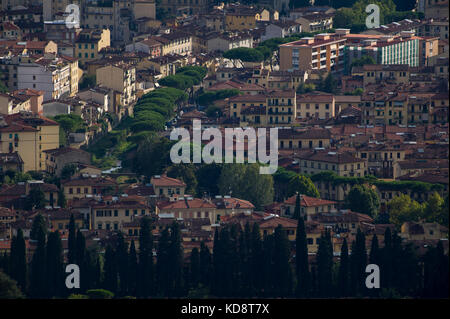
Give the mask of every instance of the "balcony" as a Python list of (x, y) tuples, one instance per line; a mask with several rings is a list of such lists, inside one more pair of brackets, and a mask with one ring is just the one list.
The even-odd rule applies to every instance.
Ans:
[(293, 115), (293, 112), (291, 111), (279, 111), (269, 110), (268, 113), (270, 115)]

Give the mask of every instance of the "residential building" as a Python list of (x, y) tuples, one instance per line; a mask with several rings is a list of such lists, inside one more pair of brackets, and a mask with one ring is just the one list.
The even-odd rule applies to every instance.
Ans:
[(182, 181), (178, 179), (168, 177), (165, 175), (156, 175), (152, 177), (150, 182), (153, 187), (154, 192), (157, 196), (166, 197), (170, 197), (174, 195), (177, 196), (184, 196), (186, 187), (186, 184)]
[(385, 35), (377, 35), (351, 34), (344, 30), (343, 32), (342, 30), (343, 36), (346, 40), (346, 54), (345, 59), (347, 67), (350, 66), (354, 59), (359, 59), (364, 56), (371, 56), (376, 62), (376, 64), (407, 64), (413, 67), (419, 66), (420, 58), (420, 42), (421, 38), (414, 35), (414, 32), (406, 31), (402, 31), (399, 36)]
[(310, 92), (312, 93), (301, 94), (297, 95), (296, 99), (297, 101), (297, 110), (296, 117), (309, 119), (307, 118), (329, 119), (335, 117), (336, 113), (335, 104), (335, 99), (333, 94), (329, 94), (321, 92)]
[(280, 70), (323, 70), (337, 72), (343, 71), (344, 61), (344, 48), (346, 39), (332, 34), (319, 34), (312, 37), (306, 37), (296, 41), (283, 44), (279, 46), (280, 62)]
[(358, 158), (349, 153), (317, 150), (312, 151), (300, 152), (295, 155), (295, 159), (298, 163), (301, 173), (312, 175), (326, 171), (334, 172), (337, 176), (352, 177), (365, 177), (368, 173), (367, 159)]
[(75, 57), (78, 58), (81, 63), (88, 61), (97, 59), (100, 57), (99, 53), (101, 50), (110, 46), (110, 29), (85, 29), (79, 33), (77, 40), (75, 42)]
[(220, 220), (220, 217), (216, 216), (216, 205), (209, 200), (197, 198), (180, 196), (181, 197), (172, 197), (168, 200), (160, 201), (156, 203), (156, 214), (160, 216), (165, 216), (178, 219), (194, 219), (205, 218), (209, 219), (211, 224), (216, 223)]
[(251, 48), (253, 47), (253, 36), (246, 32), (225, 32), (223, 33), (217, 33), (208, 37), (206, 41), (207, 52), (223, 52), (227, 51), (231, 49), (242, 47)]
[(142, 41), (132, 43), (127, 45), (125, 49), (126, 52), (142, 52), (150, 55), (151, 58), (156, 57), (161, 55), (162, 47), (162, 43), (156, 40), (150, 38)]
[(314, 13), (310, 14), (307, 14), (300, 17), (295, 20), (296, 22), (300, 24), (303, 32), (312, 32), (325, 31), (333, 28), (333, 21), (334, 13)]
[(31, 171), (40, 171), (45, 169), (45, 150), (59, 147), (59, 124), (44, 117), (28, 112), (21, 112), (10, 115), (5, 115), (0, 118), (0, 153), (9, 153), (18, 152), (24, 163), (23, 168), (24, 172)]
[(302, 32), (302, 29), (300, 24), (296, 22), (287, 20), (285, 21), (275, 21), (266, 26), (264, 35), (261, 38), (261, 42), (272, 38), (282, 38), (290, 36), (294, 34)]
[(77, 59), (65, 56), (48, 55), (44, 55), (29, 63), (20, 63), (17, 68), (17, 86), (19, 90), (24, 89), (32, 89), (44, 91), (44, 101), (55, 99), (58, 99), (65, 96), (74, 96), (78, 91), (78, 63)]
[(278, 144), (279, 149), (307, 149), (326, 148), (330, 148), (331, 135), (330, 130), (318, 128), (305, 130), (300, 130), (293, 128), (289, 129), (287, 128), (278, 130)]
[(92, 224), (94, 229), (99, 230), (103, 229), (116, 231), (123, 230), (123, 225), (132, 221), (138, 217), (145, 216), (149, 216), (151, 213), (151, 207), (144, 202), (130, 198), (124, 197), (117, 201), (105, 202), (101, 202), (98, 204), (92, 206)]
[(66, 166), (71, 164), (75, 165), (82, 164), (91, 164), (91, 154), (85, 151), (78, 149), (67, 147), (61, 147), (61, 148), (45, 150), (44, 152), (46, 155), (46, 172), (50, 174), (54, 174), (59, 177), (60, 177), (63, 170)]
[(136, 70), (134, 66), (126, 63), (113, 63), (97, 69), (96, 72), (96, 84), (115, 91), (119, 94), (119, 103), (116, 104), (117, 108), (114, 113), (119, 113), (123, 112), (118, 107), (127, 107), (134, 103), (136, 99)]
[(112, 193), (113, 194), (117, 192), (117, 183), (112, 179), (104, 177), (92, 176), (87, 177), (82, 177), (64, 182), (60, 185), (63, 189), (65, 197), (69, 200), (76, 199), (80, 199), (88, 197), (99, 196), (104, 196)]
[[(331, 213), (336, 211), (336, 206), (337, 202), (318, 198), (311, 197), (306, 195), (300, 194), (300, 213), (303, 218), (308, 221), (312, 221), (312, 217), (316, 214), (323, 213)], [(281, 210), (283, 215), (289, 217), (293, 218), (293, 216), (295, 209), (297, 195), (293, 195), (284, 201), (281, 205)]]
[(175, 54), (184, 55), (189, 55), (192, 51), (192, 37), (191, 35), (181, 31), (173, 31), (166, 34), (162, 34), (157, 36), (153, 36), (149, 38), (158, 42), (161, 43), (161, 55)]

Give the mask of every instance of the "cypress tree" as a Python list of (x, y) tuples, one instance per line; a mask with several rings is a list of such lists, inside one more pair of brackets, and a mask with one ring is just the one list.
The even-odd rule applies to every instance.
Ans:
[(169, 296), (169, 286), (170, 286), (169, 282), (170, 278), (169, 263), (170, 263), (169, 258), (169, 250), (170, 242), (169, 244), (170, 239), (169, 228), (165, 227), (161, 234), (161, 235), (158, 241), (157, 258), (156, 264), (157, 284), (158, 291), (164, 296)]
[(331, 239), (329, 232), (325, 230), (325, 233), (321, 236), (318, 249), (317, 256), (317, 272), (318, 290), (319, 296), (324, 297), (328, 297), (332, 295), (332, 271), (333, 259)]
[(436, 273), (441, 277), (437, 289), (437, 296), (440, 298), (448, 298), (449, 294), (449, 256), (444, 254), (444, 249), (442, 241), (439, 241), (436, 247), (437, 255), (437, 259), (438, 265)]
[(344, 297), (348, 296), (349, 290), (349, 266), (348, 247), (346, 238), (344, 238), (343, 244), (342, 244), (340, 257), (339, 272), (338, 279), (339, 293), (341, 297)]
[(138, 293), (139, 297), (145, 298), (151, 296), (154, 292), (154, 275), (153, 252), (153, 237), (151, 229), (151, 222), (148, 217), (144, 216), (141, 220), (141, 226), (139, 240), (140, 241), (139, 248), (139, 252), (138, 271), (139, 275), (138, 286)]
[(179, 297), (183, 295), (183, 250), (181, 246), (181, 237), (180, 226), (177, 222), (173, 222), (171, 227), (169, 253), (169, 268), (171, 275), (170, 277), (171, 281), (171, 296)]
[(47, 243), (46, 252), (47, 261), (46, 264), (47, 275), (46, 279), (47, 295), (49, 297), (61, 297), (64, 290), (64, 280), (63, 257), (63, 253), (61, 239), (58, 231), (54, 231), (49, 234)]
[(382, 266), (379, 268), (383, 270), (383, 274), (380, 279), (381, 279), (381, 286), (386, 288), (390, 288), (392, 283), (393, 269), (392, 240), (391, 231), (388, 226), (385, 231), (384, 238), (384, 246), (381, 252), (381, 262)]
[(115, 294), (117, 291), (117, 284), (118, 280), (117, 265), (116, 253), (109, 243), (106, 249), (105, 253), (104, 270), (104, 277), (103, 286), (108, 290)]
[(76, 234), (75, 247), (75, 263), (78, 264), (81, 268), (85, 263), (86, 247), (85, 238), (79, 228)]
[(30, 234), (30, 239), (35, 240), (39, 240), (41, 233), (42, 231), (46, 237), (47, 233), (47, 224), (45, 219), (39, 212), (33, 220), (32, 227)]
[(303, 217), (298, 219), (296, 238), (296, 264), (297, 286), (297, 295), (300, 297), (305, 297), (308, 295), (310, 282), (310, 277), (308, 261), (308, 253), (307, 240), (305, 226)]
[(27, 273), (26, 250), (26, 246), (23, 234), (23, 231), (19, 228), (17, 232), (17, 235), (13, 237), (11, 245), (11, 251), (9, 261), (7, 257), (5, 252), (5, 267), (8, 261), (10, 262), (10, 274), (13, 279), (17, 281), (17, 283), (22, 291), (26, 291), (27, 287)]
[[(87, 256), (88, 254), (86, 248), (85, 238), (79, 228), (76, 233), (75, 244), (72, 251), (75, 255), (70, 258), (74, 258), (74, 262), (80, 267), (80, 273), (83, 274), (80, 278), (80, 287), (81, 291), (87, 290), (93, 280), (89, 263), (91, 262), (91, 256)], [(68, 244), (71, 242), (69, 240)], [(70, 231), (69, 234), (70, 237)]]
[(241, 267), (240, 272), (240, 276), (239, 281), (240, 279), (242, 289), (241, 290), (241, 297), (249, 297), (253, 296), (252, 291), (251, 272), (252, 274), (251, 259), (250, 255), (251, 247), (251, 231), (249, 223), (247, 222), (244, 227), (244, 230), (241, 234), (239, 240), (239, 253), (240, 261), (239, 263)]
[(200, 247), (200, 281), (202, 285), (206, 287), (210, 285), (212, 267), (211, 260), (211, 254), (204, 242), (201, 242)]
[(221, 267), (220, 242), (219, 231), (217, 227), (215, 230), (213, 243), (212, 266), (212, 271), (213, 273), (210, 284), (211, 286), (211, 291), (214, 296), (218, 296), (220, 295), (221, 285), (221, 281), (219, 276), (221, 276)]
[(128, 266), (129, 270), (128, 287), (127, 292), (128, 290), (128, 294), (132, 296), (136, 296), (137, 278), (138, 265), (136, 251), (134, 240), (132, 240), (130, 245), (129, 256)]
[(116, 252), (117, 256), (117, 261), (119, 281), (119, 295), (125, 296), (127, 294), (128, 280), (130, 274), (128, 267), (128, 247), (121, 232), (119, 232), (118, 235)]
[(229, 297), (238, 297), (242, 289), (242, 285), (240, 273), (241, 269), (242, 269), (241, 260), (238, 249), (239, 243), (239, 239), (240, 227), (238, 227), (238, 224), (232, 224), (230, 228), (230, 243), (227, 247), (228, 253), (229, 258), (227, 259), (228, 263), (228, 267), (230, 274), (230, 288)]
[(230, 297), (232, 294), (233, 283), (231, 282), (233, 277), (233, 271), (231, 265), (231, 249), (232, 245), (230, 237), (230, 232), (228, 227), (224, 227), (221, 231), (219, 235), (220, 241), (219, 240), (220, 248), (219, 250), (221, 263), (219, 270), (221, 275), (220, 282), (221, 291), (220, 289), (220, 296), (225, 297)]
[(365, 244), (365, 237), (359, 228), (356, 235), (356, 239), (352, 247), (351, 260), (351, 279), (352, 277), (351, 285), (352, 289), (355, 294), (361, 294), (365, 289), (365, 270), (367, 263), (367, 256)]
[(290, 296), (292, 289), (292, 274), (291, 267), (289, 262), (290, 256), (290, 252), (289, 241), (286, 232), (279, 224), (274, 231), (274, 243), (273, 274), (278, 274), (277, 277), (278, 277), (275, 281), (275, 297), (286, 297)]
[(262, 297), (271, 297), (275, 296), (275, 281), (279, 279), (277, 277), (276, 280), (273, 272), (274, 254), (274, 235), (265, 235), (262, 244), (262, 255), (261, 259), (262, 263), (258, 266), (262, 268), (261, 282), (262, 290)]
[(375, 264), (379, 266), (380, 266), (380, 253), (379, 248), (377, 235), (375, 233), (372, 238), (371, 247), (369, 256), (369, 260), (370, 264)]
[(251, 282), (251, 286), (253, 291), (251, 296), (260, 296), (262, 292), (263, 286), (263, 276), (261, 264), (262, 265), (264, 264), (261, 237), (259, 225), (255, 222), (252, 226), (251, 236), (250, 253), (250, 262), (251, 272), (250, 276)]
[(296, 197), (296, 201), (295, 205), (293, 218), (298, 220), (301, 219), (301, 206), (300, 199), (300, 195), (297, 191)]
[(37, 240), (37, 247), (33, 255), (32, 259), (31, 268), (30, 289), (30, 293), (32, 297), (37, 298), (44, 298), (46, 295), (46, 287), (47, 281), (46, 274), (46, 232), (44, 226), (45, 224), (42, 222), (43, 218), (39, 213), (32, 224), (36, 224), (35, 232), (34, 235)]
[(196, 247), (192, 249), (190, 257), (190, 268), (189, 275), (190, 287), (196, 289), (194, 288), (198, 288), (199, 283), (200, 279), (200, 256), (199, 251), (197, 247)]
[(71, 214), (69, 225), (68, 246), (68, 263), (70, 264), (74, 264), (77, 262), (76, 259), (76, 248), (77, 244), (76, 235), (76, 229), (74, 216), (75, 215)]

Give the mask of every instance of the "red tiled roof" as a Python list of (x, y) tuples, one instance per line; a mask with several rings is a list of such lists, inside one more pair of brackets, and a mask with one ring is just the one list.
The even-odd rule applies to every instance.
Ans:
[[(316, 206), (329, 205), (336, 204), (336, 202), (334, 201), (311, 197), (306, 195), (301, 195), (301, 198), (300, 205), (304, 207), (311, 207)], [(287, 205), (295, 205), (296, 201), (296, 195), (294, 195), (284, 201), (283, 203)]]
[(157, 177), (152, 177), (151, 179), (151, 183), (153, 186), (160, 187), (185, 187), (186, 185), (184, 182), (178, 179), (168, 177), (165, 175), (161, 175), (160, 177), (156, 178)]

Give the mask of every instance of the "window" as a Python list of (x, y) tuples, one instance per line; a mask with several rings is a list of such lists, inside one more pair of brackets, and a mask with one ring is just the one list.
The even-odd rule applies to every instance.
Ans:
[(118, 217), (118, 210), (114, 210), (114, 217)]
[(125, 210), (125, 216), (129, 216), (129, 210)]

